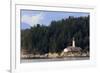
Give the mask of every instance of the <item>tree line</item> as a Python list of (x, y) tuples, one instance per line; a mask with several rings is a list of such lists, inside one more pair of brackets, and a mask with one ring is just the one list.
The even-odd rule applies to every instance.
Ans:
[(34, 54), (45, 54), (50, 52), (51, 53), (61, 53), (65, 47), (66, 48), (67, 46), (71, 46), (72, 44), (72, 40), (73, 36), (75, 39), (75, 43), (76, 41), (75, 45), (82, 48), (83, 52), (85, 49), (85, 51), (89, 51), (89, 16), (80, 17), (76, 17), (70, 16), (68, 17), (69, 18), (63, 19), (56, 21), (55, 20), (51, 21), (50, 25), (47, 26), (42, 24), (41, 26), (41, 24), (37, 24), (37, 25), (32, 27), (29, 29), (21, 29), (21, 49), (25, 49), (29, 51), (30, 55), (31, 53)]

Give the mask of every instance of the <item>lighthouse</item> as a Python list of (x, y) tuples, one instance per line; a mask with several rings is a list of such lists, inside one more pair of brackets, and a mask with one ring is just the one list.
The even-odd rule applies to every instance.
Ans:
[(65, 48), (64, 49), (62, 55), (67, 56), (81, 56), (81, 51), (82, 49), (81, 48), (76, 46), (75, 44), (75, 40), (73, 36), (72, 41), (72, 45)]
[(72, 46), (73, 47), (75, 47), (75, 41), (73, 37)]

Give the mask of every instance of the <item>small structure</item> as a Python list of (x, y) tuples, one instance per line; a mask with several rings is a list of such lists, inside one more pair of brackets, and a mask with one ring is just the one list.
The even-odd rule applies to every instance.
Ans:
[(72, 46), (68, 46), (68, 47), (63, 50), (65, 51), (63, 51), (65, 56), (79, 56), (81, 52), (82, 49), (80, 47), (76, 47), (75, 45), (75, 41), (73, 37)]

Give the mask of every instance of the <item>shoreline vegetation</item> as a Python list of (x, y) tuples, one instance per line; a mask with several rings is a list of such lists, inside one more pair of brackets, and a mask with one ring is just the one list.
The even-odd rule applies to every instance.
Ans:
[(65, 53), (63, 52), (59, 54), (57, 53), (50, 53), (42, 55), (36, 54), (38, 55), (31, 54), (27, 54), (21, 55), (21, 59), (51, 59), (56, 58), (54, 59), (59, 58), (67, 58), (72, 57), (72, 58), (85, 57), (89, 57), (89, 55), (90, 57), (89, 52), (85, 53), (81, 53), (73, 52), (69, 52)]

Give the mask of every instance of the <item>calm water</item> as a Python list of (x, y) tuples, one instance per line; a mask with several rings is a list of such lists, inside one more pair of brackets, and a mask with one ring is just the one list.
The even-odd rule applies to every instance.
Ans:
[(37, 62), (44, 62), (57, 61), (67, 61), (80, 60), (89, 60), (89, 57), (67, 57), (65, 58), (58, 58), (46, 59), (21, 59), (21, 63), (31, 63), (34, 62), (32, 63)]

